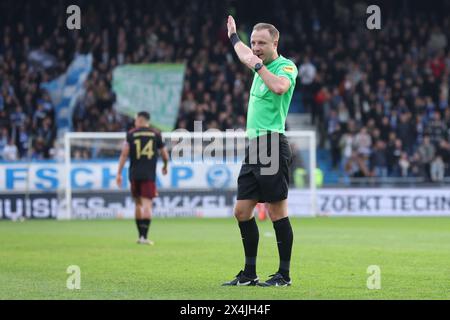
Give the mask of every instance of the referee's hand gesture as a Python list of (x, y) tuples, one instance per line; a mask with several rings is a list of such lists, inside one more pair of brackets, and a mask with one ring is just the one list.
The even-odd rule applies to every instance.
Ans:
[[(254, 70), (255, 65), (259, 63), (263, 64), (263, 61), (253, 53), (251, 49), (244, 45), (239, 41), (234, 48), (235, 48), (237, 54), (241, 62), (245, 64), (249, 69)], [(237, 33), (236, 23), (235, 22), (234, 18), (230, 15), (229, 14), (227, 23), (228, 35), (229, 39), (233, 33)]]
[(232, 34), (237, 32), (236, 24), (234, 19), (230, 14), (228, 17), (227, 27), (228, 31), (228, 35), (229, 39), (231, 35)]

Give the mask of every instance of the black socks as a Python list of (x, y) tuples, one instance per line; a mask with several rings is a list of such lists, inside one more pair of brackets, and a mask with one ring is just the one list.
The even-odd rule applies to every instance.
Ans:
[(254, 217), (247, 221), (239, 222), (239, 226), (241, 234), (244, 247), (245, 255), (245, 265), (244, 274), (251, 278), (256, 278), (256, 263), (257, 251), (259, 239), (259, 231)]
[(147, 236), (151, 221), (151, 219), (136, 219), (136, 223), (139, 235), (139, 238), (142, 238), (147, 239)]
[[(289, 218), (285, 217), (272, 223), (275, 231), (280, 260), (278, 273), (280, 273), (288, 282), (290, 279), (289, 273), (292, 248), (293, 244), (293, 233)], [(259, 233), (255, 218), (243, 222), (239, 222), (239, 226), (243, 242), (245, 254), (245, 265), (244, 274), (249, 277), (252, 278), (256, 277), (256, 261), (259, 238)]]
[(293, 242), (293, 234), (291, 225), (288, 217), (286, 217), (276, 221), (273, 224), (275, 231), (277, 242), (280, 260), (279, 268), (278, 273), (280, 273), (285, 279), (290, 280), (289, 274), (291, 255), (292, 248)]

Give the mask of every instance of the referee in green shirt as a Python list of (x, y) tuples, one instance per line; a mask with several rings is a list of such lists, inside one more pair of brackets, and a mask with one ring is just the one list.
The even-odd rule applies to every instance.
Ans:
[[(230, 286), (287, 286), (292, 285), (289, 272), (293, 239), (293, 234), (287, 211), (287, 202), (289, 178), (289, 166), (292, 160), (292, 154), (287, 140), (284, 134), (285, 130), (285, 122), (295, 86), (298, 71), (294, 63), (278, 54), (279, 31), (272, 24), (260, 23), (255, 25), (251, 37), (251, 49), (241, 42), (236, 32), (236, 25), (233, 17), (229, 16), (227, 24), (229, 37), (239, 60), (254, 72), (254, 77), (250, 93), (247, 118), (247, 132), (249, 143), (244, 161), (239, 175), (237, 201), (234, 213), (237, 218), (243, 242), (245, 257), (245, 267), (232, 281), (222, 284)], [(256, 261), (259, 238), (259, 232), (253, 213), (255, 207), (258, 202), (268, 203), (268, 211), (275, 230), (280, 260), (278, 271), (265, 282), (260, 282), (256, 273)]]

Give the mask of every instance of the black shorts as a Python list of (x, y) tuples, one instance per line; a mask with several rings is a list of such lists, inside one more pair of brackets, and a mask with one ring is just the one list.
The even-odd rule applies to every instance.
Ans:
[[(245, 159), (240, 171), (238, 179), (238, 185), (237, 200), (256, 200), (261, 203), (268, 202), (277, 202), (287, 199), (289, 182), (289, 170), (292, 160), (292, 152), (287, 139), (283, 134), (273, 133), (263, 139), (253, 139), (249, 144), (246, 150)], [(277, 152), (273, 153), (271, 149), (272, 141), (274, 138), (279, 140)], [(261, 154), (265, 155), (273, 160), (267, 165), (267, 159), (260, 158)], [(255, 144), (257, 144), (258, 155), (255, 157)], [(278, 166), (274, 162), (278, 157)], [(250, 147), (253, 143), (253, 149)]]

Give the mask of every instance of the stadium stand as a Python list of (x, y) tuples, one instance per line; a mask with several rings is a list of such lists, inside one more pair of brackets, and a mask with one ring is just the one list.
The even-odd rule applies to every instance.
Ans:
[[(298, 63), (300, 75), (296, 90), (301, 112), (308, 113), (319, 137), (318, 155), (319, 165), (324, 172), (324, 183), (354, 181), (407, 181), (440, 183), (450, 176), (450, 111), (449, 104), (450, 58), (449, 42), (450, 32), (450, 1), (433, 1), (433, 6), (441, 9), (429, 15), (424, 1), (383, 1), (383, 24), (381, 30), (367, 30), (365, 24), (367, 3), (362, 2), (332, 1), (277, 1), (265, 3), (226, 1), (74, 1), (87, 9), (83, 14), (82, 30), (69, 32), (65, 25), (65, 9), (69, 1), (44, 1), (4, 0), (0, 5), (0, 159), (41, 159), (53, 157), (57, 128), (55, 124), (54, 107), (48, 94), (39, 85), (65, 71), (73, 58), (73, 54), (91, 52), (94, 57), (93, 69), (85, 85), (86, 96), (77, 103), (72, 116), (74, 131), (124, 131), (131, 121), (114, 110), (115, 97), (111, 87), (112, 71), (116, 66), (127, 63), (184, 62), (187, 66), (181, 105), (176, 127), (193, 130), (193, 120), (204, 120), (204, 129), (245, 128), (245, 118), (251, 74), (237, 63), (226, 35), (226, 13), (236, 15), (242, 40), (248, 41), (252, 25), (265, 19), (267, 12), (276, 13), (276, 19), (271, 21), (281, 32), (280, 52)], [(33, 64), (33, 55), (48, 55), (49, 65)]]

